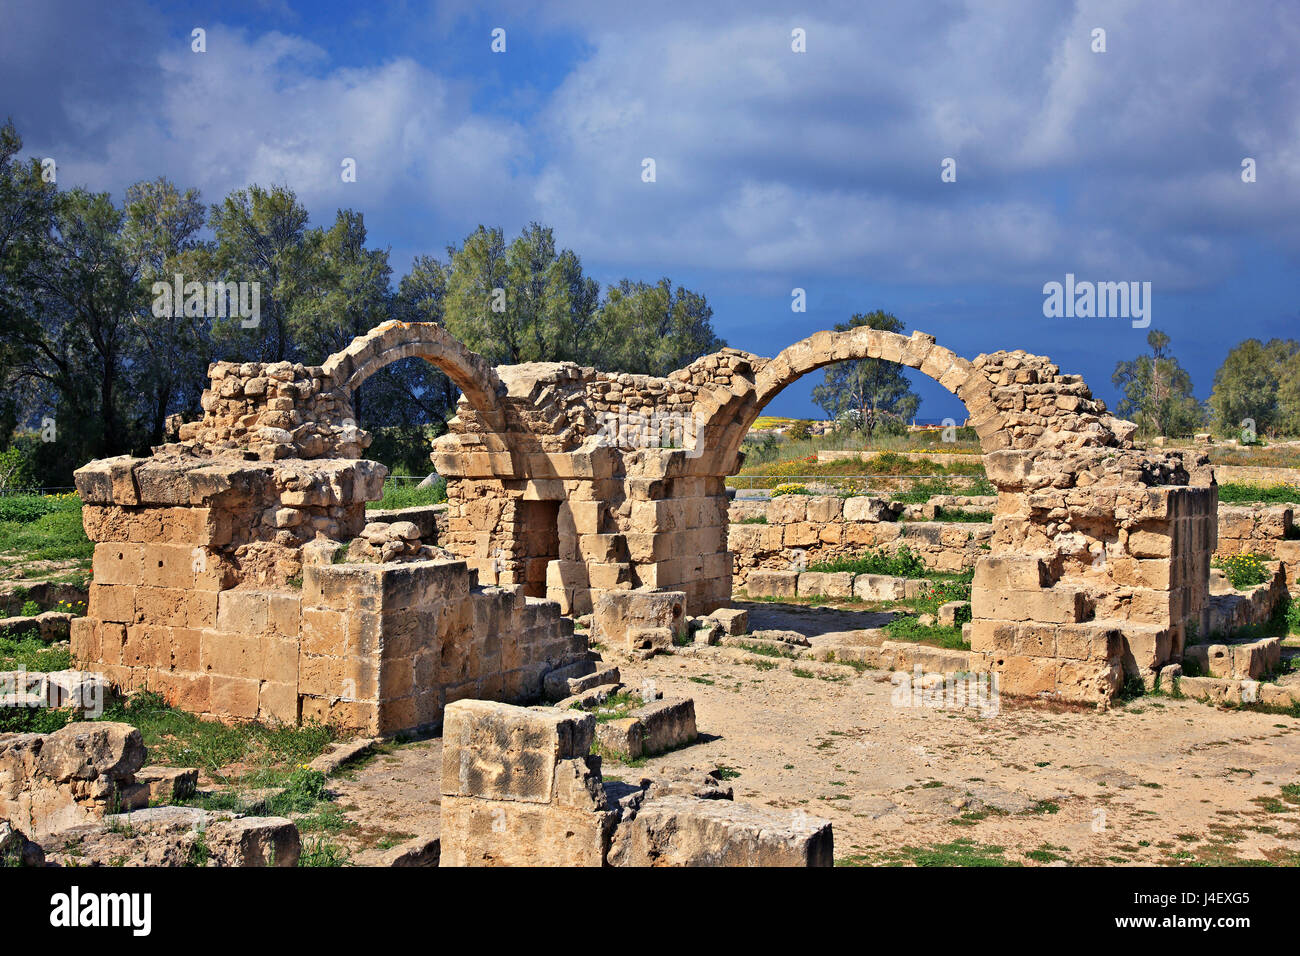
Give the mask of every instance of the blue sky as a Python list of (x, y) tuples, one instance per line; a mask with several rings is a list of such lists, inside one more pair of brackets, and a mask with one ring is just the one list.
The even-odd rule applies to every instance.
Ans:
[[(1042, 285), (1065, 278), (1152, 283), (1152, 326), (1168, 332), (1202, 399), (1225, 350), (1245, 337), (1300, 337), (1300, 69), (1300, 5), (1285, 2), (875, 3), (473, 3), (365, 5), (338, 3), (16, 3), (0, 1), (0, 113), (13, 117), (31, 154), (57, 158), (60, 183), (121, 193), (130, 182), (165, 175), (211, 202), (248, 183), (288, 183), (322, 224), (342, 205), (364, 211), (373, 244), (389, 246), (399, 276), (417, 253), (438, 253), (482, 222), (516, 232), (531, 219), (548, 223), (602, 283), (667, 276), (707, 295), (727, 344), (766, 355), (856, 312), (884, 308), (964, 355), (1013, 347), (1048, 355), (1114, 405), (1113, 366), (1145, 349), (1145, 332), (1121, 318), (1045, 319)], [(957, 400), (922, 379), (922, 418), (961, 417)], [(810, 375), (775, 400), (772, 412), (813, 416)], [(358, 182), (340, 182), (342, 157), (358, 159)], [(807, 290), (807, 313), (790, 312), (791, 288)], [(207, 53), (190, 52), (192, 28), (207, 30)], [(656, 158), (657, 182), (641, 182), (642, 158)], [(1242, 158), (1257, 161), (1257, 182), (1241, 182)], [(944, 158), (956, 159), (957, 182), (940, 182)], [(506, 30), (506, 53), (490, 51), (493, 28)], [(807, 53), (791, 52), (792, 29), (805, 30)], [(1093, 29), (1106, 30), (1106, 52), (1093, 52)]]

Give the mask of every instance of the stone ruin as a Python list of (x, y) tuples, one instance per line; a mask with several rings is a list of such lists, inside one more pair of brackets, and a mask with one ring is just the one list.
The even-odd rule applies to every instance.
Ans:
[[(817, 333), (769, 359), (725, 348), (665, 377), (606, 373), (565, 362), (492, 367), (435, 325), (388, 322), (317, 367), (281, 363), (214, 363), (200, 421), (181, 425), (178, 440), (145, 457), (95, 461), (76, 472), (86, 530), (96, 544), (88, 615), (73, 623), (73, 657), (122, 688), (159, 690), (175, 706), (224, 719), (320, 720), (374, 734), (439, 723), (447, 705), (463, 697), (522, 702), (539, 696), (546, 674), (586, 659), (587, 646), (566, 615), (590, 614), (602, 595), (627, 590), (681, 593), (689, 616), (728, 606), (733, 587), (725, 480), (742, 466), (741, 441), (766, 404), (797, 378), (837, 361), (874, 357), (916, 368), (962, 399), (983, 447), (988, 476), (998, 491), (989, 550), (975, 563), (970, 637), (975, 668), (999, 673), (1001, 693), (1099, 703), (1118, 693), (1126, 674), (1147, 678), (1181, 654), (1189, 628), (1205, 628), (1210, 557), (1215, 548), (1217, 491), (1205, 454), (1139, 449), (1132, 441), (1135, 425), (1110, 416), (1079, 376), (1062, 374), (1048, 359), (1015, 350), (963, 359), (920, 332), (908, 336), (868, 329)], [(445, 535), (431, 543), (400, 519), (368, 528), (364, 503), (380, 498), (386, 469), (362, 457), (370, 439), (353, 421), (354, 390), (376, 370), (414, 356), (440, 367), (464, 393), (448, 433), (434, 442), (433, 462), (449, 488)]]

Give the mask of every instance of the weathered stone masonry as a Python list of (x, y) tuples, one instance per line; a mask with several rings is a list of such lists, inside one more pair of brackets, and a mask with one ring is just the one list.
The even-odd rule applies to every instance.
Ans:
[[(545, 673), (585, 652), (561, 613), (585, 613), (607, 591), (642, 587), (683, 592), (691, 615), (728, 604), (732, 586), (725, 479), (741, 467), (741, 440), (766, 403), (797, 378), (838, 360), (873, 357), (906, 364), (939, 381), (966, 404), (998, 494), (989, 553), (976, 563), (971, 646), (1009, 693), (1098, 701), (1116, 692), (1126, 672), (1138, 677), (1179, 656), (1188, 625), (1203, 625), (1217, 494), (1205, 457), (1136, 449), (1133, 425), (1111, 417), (1078, 376), (1063, 375), (1046, 358), (1004, 351), (967, 361), (918, 332), (908, 337), (868, 329), (816, 334), (769, 360), (726, 348), (664, 378), (605, 373), (563, 362), (492, 368), (436, 326), (389, 322), (319, 366), (216, 363), (203, 401), (205, 416), (149, 458), (97, 461), (78, 472), (88, 533), (97, 542), (90, 612), (73, 634), (77, 660), (101, 667), (122, 685), (153, 687), (189, 709), (231, 718), (324, 719), (379, 731), (439, 720), (446, 702), (471, 695), (519, 699), (536, 692)], [(367, 563), (365, 501), (380, 497), (384, 468), (360, 458), (370, 438), (352, 422), (353, 391), (367, 376), (395, 360), (422, 357), (446, 371), (465, 393), (449, 432), (435, 443), (434, 464), (449, 481), (445, 546), (456, 562), (413, 539), (388, 563)]]

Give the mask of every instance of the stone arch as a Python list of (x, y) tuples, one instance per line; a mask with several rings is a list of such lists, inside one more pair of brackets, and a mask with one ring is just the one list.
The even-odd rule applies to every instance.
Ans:
[(802, 376), (839, 361), (878, 358), (915, 368), (964, 401), (985, 453), (1007, 447), (1009, 440), (1004, 416), (992, 402), (992, 383), (968, 360), (937, 344), (934, 336), (915, 331), (909, 336), (864, 327), (842, 332), (821, 331), (786, 348), (775, 357), (758, 366), (751, 384), (703, 393), (697, 403), (697, 441), (703, 442), (705, 463), (709, 470), (728, 475), (738, 468), (741, 443), (762, 410), (779, 393)]
[(506, 389), (490, 363), (480, 355), (467, 348), (437, 323), (409, 323), (392, 320), (378, 326), (326, 360), (322, 369), (335, 388), (345, 394), (349, 402), (358, 387), (369, 377), (392, 363), (408, 358), (421, 358), (443, 371), (462, 392), (467, 402), (490, 421), (498, 418)]

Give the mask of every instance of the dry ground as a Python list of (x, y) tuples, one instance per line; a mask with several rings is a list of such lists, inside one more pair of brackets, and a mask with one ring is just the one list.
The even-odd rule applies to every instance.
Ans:
[[(665, 656), (623, 668), (624, 681), (635, 688), (650, 680), (668, 696), (693, 696), (702, 743), (629, 767), (606, 761), (605, 777), (632, 780), (651, 767), (724, 768), (738, 799), (832, 820), (837, 860), (844, 863), (1158, 864), (1300, 861), (1300, 720), (1288, 716), (1216, 709), (1198, 702), (1151, 696), (1105, 711), (1004, 703), (999, 714), (895, 706), (888, 673), (754, 658), (716, 647), (697, 657)], [(440, 741), (435, 739), (394, 746), (330, 783), (355, 828), (339, 835), (358, 863), (370, 862), (400, 837), (436, 832)], [(752, 627), (800, 627), (813, 636), (864, 625), (867, 613), (774, 607)]]

